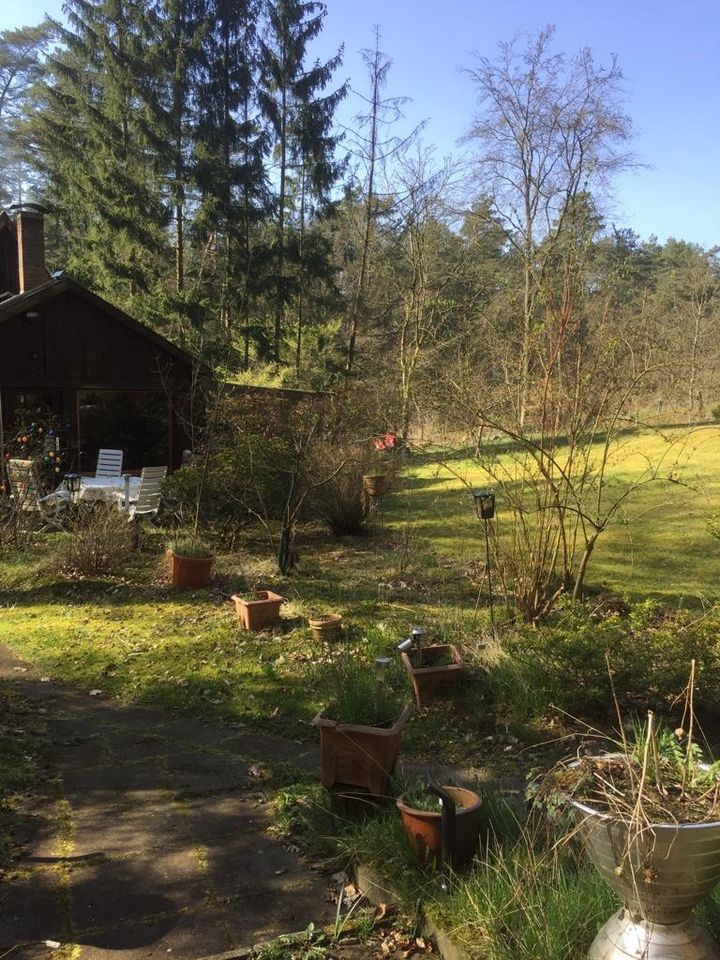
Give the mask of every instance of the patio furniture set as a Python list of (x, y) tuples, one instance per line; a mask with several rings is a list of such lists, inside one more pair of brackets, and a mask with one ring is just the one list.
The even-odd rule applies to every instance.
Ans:
[(11, 496), (16, 505), (25, 513), (39, 514), (45, 529), (63, 529), (62, 515), (70, 504), (91, 501), (104, 501), (115, 504), (127, 514), (128, 520), (156, 516), (159, 509), (162, 485), (167, 473), (167, 466), (142, 468), (140, 477), (122, 473), (123, 450), (100, 449), (94, 478), (77, 474), (67, 474), (57, 489), (46, 495), (42, 495), (35, 464), (32, 460), (8, 459), (6, 466)]

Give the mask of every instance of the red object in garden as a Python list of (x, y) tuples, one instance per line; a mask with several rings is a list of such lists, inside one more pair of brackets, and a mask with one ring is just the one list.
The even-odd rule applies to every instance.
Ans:
[(232, 598), (235, 603), (237, 617), (242, 623), (245, 629), (256, 631), (272, 625), (280, 619), (280, 606), (286, 599), (269, 590), (258, 590), (253, 593), (252, 597), (246, 598), (235, 595)]
[(199, 589), (207, 586), (211, 574), (214, 557), (188, 557), (180, 556), (169, 550), (166, 555), (170, 574), (172, 581), (172, 586), (176, 589)]

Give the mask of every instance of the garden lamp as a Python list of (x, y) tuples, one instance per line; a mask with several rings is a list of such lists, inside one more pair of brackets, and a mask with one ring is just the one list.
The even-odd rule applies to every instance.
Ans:
[(397, 646), (397, 649), (401, 652), (406, 652), (410, 650), (413, 646), (414, 641), (412, 637), (408, 637), (400, 642)]
[[(486, 570), (488, 586), (488, 598), (491, 626), (494, 637), (495, 635), (495, 627), (491, 575), (490, 553), (488, 521), (495, 517), (495, 495), (492, 490), (485, 488), (481, 489), (474, 489), (472, 494), (477, 517), (482, 521), (484, 528), (486, 552)], [(479, 593), (476, 605), (476, 613), (479, 602)]]
[(489, 489), (475, 489), (472, 494), (478, 518), (484, 520), (493, 519), (495, 515), (495, 495), (493, 491)]
[(70, 494), (71, 500), (76, 501), (81, 489), (82, 475), (75, 473), (70, 473), (65, 475), (65, 485)]

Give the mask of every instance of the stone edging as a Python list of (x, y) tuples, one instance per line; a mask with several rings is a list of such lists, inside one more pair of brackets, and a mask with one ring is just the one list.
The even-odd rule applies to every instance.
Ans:
[[(402, 907), (403, 903), (389, 881), (377, 872), (375, 868), (366, 864), (358, 864), (355, 870), (355, 879), (356, 885), (370, 903), (376, 906), (383, 903), (397, 907)], [(458, 945), (454, 941), (448, 932), (435, 924), (431, 919), (422, 916), (422, 933), (434, 941), (443, 960), (469, 960), (467, 953)]]

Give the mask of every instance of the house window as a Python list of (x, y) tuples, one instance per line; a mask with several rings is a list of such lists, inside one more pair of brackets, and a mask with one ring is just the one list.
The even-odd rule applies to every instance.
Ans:
[(80, 467), (83, 472), (92, 472), (95, 468), (100, 448), (122, 449), (124, 454), (123, 469), (138, 470), (145, 466), (167, 465), (169, 461), (170, 410), (167, 396), (163, 392), (141, 391), (116, 391), (78, 390), (78, 415)]

